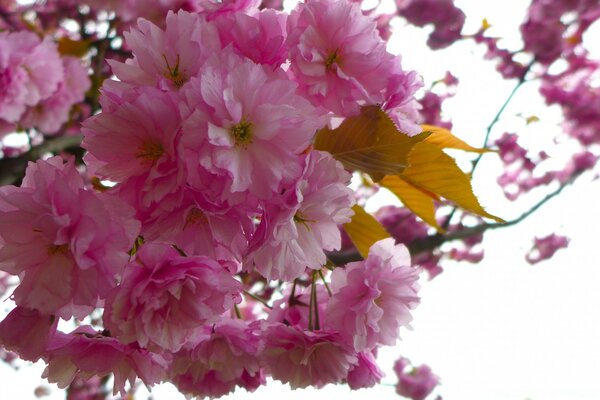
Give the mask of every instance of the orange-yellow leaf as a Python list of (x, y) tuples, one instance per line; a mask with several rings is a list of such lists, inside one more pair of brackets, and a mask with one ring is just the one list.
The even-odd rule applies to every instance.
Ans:
[(399, 176), (387, 176), (380, 181), (381, 185), (389, 190), (397, 196), (406, 207), (428, 224), (436, 228), (440, 232), (445, 232), (438, 224), (435, 217), (435, 211), (434, 200), (439, 200), (438, 196), (430, 192), (421, 189), (411, 184), (404, 180)]
[(503, 220), (486, 212), (481, 206), (473, 193), (469, 176), (458, 167), (453, 159), (436, 146), (427, 142), (416, 144), (409, 156), (410, 166), (404, 170), (400, 177), (407, 182), (416, 187), (439, 195), (464, 209), (484, 217), (490, 218), (502, 223)]
[(63, 37), (58, 40), (58, 50), (61, 55), (67, 55), (77, 57), (83, 57), (87, 53), (90, 48), (90, 40), (73, 40), (67, 37)]
[(373, 216), (368, 213), (359, 205), (353, 206), (354, 215), (349, 223), (345, 224), (344, 228), (361, 255), (365, 258), (368, 256), (369, 248), (377, 241), (390, 237), (390, 235), (385, 229)]
[(424, 140), (440, 148), (450, 148), (479, 153), (485, 153), (493, 150), (482, 148), (476, 148), (468, 144), (455, 136), (447, 129), (430, 125), (421, 125), (422, 129), (426, 132), (430, 132), (430, 135)]
[(342, 124), (336, 129), (323, 128), (317, 133), (314, 145), (315, 149), (327, 151), (344, 164), (347, 169), (363, 171), (369, 174), (374, 181), (378, 181), (386, 175), (395, 175), (401, 173), (408, 164), (408, 155), (414, 145), (424, 140), (430, 133), (425, 132), (413, 137), (401, 133), (387, 114), (377, 105), (363, 106), (359, 115), (346, 118)]

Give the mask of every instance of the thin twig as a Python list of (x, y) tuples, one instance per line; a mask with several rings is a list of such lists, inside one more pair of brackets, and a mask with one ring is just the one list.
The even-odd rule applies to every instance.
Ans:
[(263, 299), (253, 294), (246, 290), (243, 290), (243, 293), (246, 295), (259, 302), (269, 309), (272, 309), (272, 306), (271, 306)]
[(332, 292), (327, 282), (326, 281), (323, 273), (322, 270), (319, 270), (318, 272), (330, 297), (332, 296)]
[[(535, 60), (528, 64), (523, 74), (504, 102), (487, 127), (486, 132), (482, 146), (484, 149), (488, 146), (491, 133), (496, 124), (499, 122), (500, 118), (509, 104), (512, 100), (519, 89), (525, 82), (528, 74), (535, 62)], [(441, 225), (444, 230), (448, 228), (458, 208), (454, 206), (451, 212)], [(479, 153), (475, 160), (472, 163), (471, 175), (472, 177), (484, 153)]]

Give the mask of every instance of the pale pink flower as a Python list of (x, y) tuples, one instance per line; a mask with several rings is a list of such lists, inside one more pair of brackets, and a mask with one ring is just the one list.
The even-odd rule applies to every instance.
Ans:
[(212, 52), (221, 50), (220, 41), (216, 28), (198, 15), (183, 11), (177, 13), (169, 12), (166, 19), (166, 26), (164, 30), (147, 20), (140, 19), (136, 27), (124, 33), (126, 44), (132, 50), (134, 57), (123, 63), (113, 60), (108, 60), (113, 72), (121, 81), (134, 84), (159, 87), (164, 90), (176, 90), (184, 86), (192, 77), (197, 75), (203, 63)]
[(64, 69), (64, 80), (61, 81), (55, 93), (34, 107), (29, 108), (26, 112), (21, 122), (22, 126), (30, 128), (34, 127), (46, 134), (52, 134), (57, 133), (63, 124), (69, 120), (69, 114), (73, 105), (83, 101), (88, 90), (91, 84), (87, 70), (81, 63), (79, 59), (72, 57), (64, 57), (62, 61)]
[(0, 118), (10, 122), (17, 122), (28, 106), (35, 106), (41, 101), (51, 96), (56, 90), (64, 75), (61, 61), (55, 44), (48, 40), (41, 41), (37, 35), (31, 32), (20, 31), (18, 32), (0, 32)]
[(175, 355), (172, 367), (172, 381), (180, 391), (188, 395), (202, 397), (206, 396), (219, 397), (233, 391), (237, 385), (252, 391), (261, 385), (266, 383), (258, 357), (262, 349), (262, 344), (257, 324), (250, 324), (238, 319), (223, 318), (220, 322), (204, 328), (202, 333), (193, 338), (194, 344), (187, 345)]
[(379, 383), (384, 375), (383, 371), (379, 367), (376, 362), (375, 356), (370, 352), (361, 352), (357, 354), (358, 362), (356, 365), (351, 368), (348, 374), (347, 381), (349, 387), (354, 390), (371, 387)]
[(159, 206), (166, 210), (174, 208), (181, 199), (185, 173), (180, 144), (181, 134), (181, 125), (175, 95), (155, 89), (146, 88), (114, 94), (111, 85), (103, 98), (107, 110), (83, 122), (84, 139), (82, 145), (88, 152), (84, 158), (90, 172), (101, 178), (123, 183), (118, 186), (119, 195), (135, 206), (141, 217), (153, 207)]
[(326, 325), (339, 331), (341, 336), (357, 351), (371, 350), (379, 344), (394, 345), (398, 337), (400, 326), (407, 326), (412, 319), (410, 312), (418, 303), (418, 269), (410, 266), (410, 256), (405, 245), (396, 245), (393, 237), (376, 242), (370, 249), (369, 255), (365, 261), (349, 263), (345, 268), (336, 268), (332, 274), (331, 283), (333, 294), (327, 306)]
[(339, 115), (347, 116), (357, 114), (361, 105), (368, 104), (381, 104), (385, 99), (383, 94), (391, 74), (395, 72), (394, 57), (386, 51), (385, 43), (379, 37), (375, 21), (362, 13), (359, 4), (332, 0), (313, 0), (299, 4), (289, 17), (287, 27), (288, 32), (287, 43), (290, 53), (291, 69), (304, 94), (316, 104)]
[(296, 85), (281, 72), (273, 72), (262, 66), (240, 57), (226, 49), (206, 62), (199, 78), (192, 79), (186, 90), (182, 114), (186, 119), (184, 126), (184, 144), (189, 153), (185, 156), (192, 161), (187, 165), (191, 171), (195, 163), (228, 183), (230, 193), (248, 192), (256, 198), (267, 199), (279, 190), (282, 181), (290, 182), (301, 173), (301, 152), (307, 148), (316, 130), (323, 126), (322, 121), (308, 102), (296, 94)]
[(357, 363), (357, 356), (343, 342), (337, 332), (324, 330), (312, 331), (307, 331), (279, 323), (270, 324), (264, 329), (263, 336), (265, 343), (265, 348), (263, 352), (263, 359), (267, 369), (273, 378), (284, 383), (289, 383), (292, 389), (301, 388), (312, 386), (319, 388), (331, 383), (338, 383), (347, 377), (348, 372), (353, 365)]
[(286, 32), (286, 22), (287, 14), (270, 9), (266, 9), (254, 15), (249, 15), (238, 12), (226, 17), (215, 19), (215, 23), (218, 28), (223, 47), (233, 43), (235, 51), (259, 64), (266, 64), (276, 68), (285, 62), (287, 58), (287, 48), (285, 44)]
[(350, 174), (344, 170), (343, 166), (326, 152), (312, 151), (305, 157), (305, 167), (303, 173), (296, 183), (283, 194), (279, 205), (273, 201), (265, 207), (265, 214), (257, 231), (250, 245), (249, 263), (253, 262), (257, 271), (268, 279), (281, 279), (290, 281), (301, 275), (306, 267), (319, 270), (326, 262), (325, 251), (339, 250), (341, 246), (341, 238), (338, 225), (350, 222), (353, 212), (351, 208), (353, 204), (352, 190), (346, 186), (350, 179)]
[(176, 352), (206, 324), (216, 322), (224, 312), (231, 310), (235, 304), (241, 301), (241, 284), (219, 263), (207, 257), (182, 257), (173, 247), (165, 245), (144, 244), (138, 251), (133, 262), (126, 267), (121, 284), (110, 293), (106, 301), (104, 316), (105, 327), (116, 337), (124, 343), (137, 342), (140, 346), (155, 349), (160, 348)]
[(418, 367), (414, 367), (410, 365), (410, 361), (404, 358), (401, 358), (395, 362), (394, 368), (399, 380), (396, 389), (397, 393), (413, 400), (424, 400), (434, 389), (439, 383), (439, 377), (433, 374), (430, 367), (426, 365), (422, 365)]
[(102, 335), (89, 326), (83, 326), (68, 334), (57, 332), (51, 340), (43, 357), (47, 365), (41, 377), (47, 378), (50, 383), (56, 383), (59, 388), (66, 388), (77, 378), (87, 381), (97, 376), (102, 377), (112, 374), (114, 377), (113, 394), (120, 392), (125, 395), (125, 384), (128, 380), (132, 386), (138, 377), (149, 387), (164, 380), (167, 364), (163, 357), (138, 347), (123, 344), (114, 338)]
[(68, 320), (73, 315), (81, 319), (94, 308), (116, 284), (128, 257), (127, 253), (139, 231), (139, 222), (133, 219), (134, 210), (113, 196), (93, 193), (83, 189), (83, 182), (71, 159), (65, 165), (59, 156), (29, 164), (21, 188), (6, 185), (0, 189), (0, 269), (14, 275), (19, 275), (20, 283), (14, 293), (14, 300), (18, 305), (37, 310), (44, 314), (56, 314)]
[(55, 333), (59, 319), (51, 315), (42, 315), (37, 311), (17, 306), (0, 323), (0, 345), (6, 349), (14, 352), (18, 354), (20, 358), (34, 362), (38, 360), (45, 352), (49, 341)]

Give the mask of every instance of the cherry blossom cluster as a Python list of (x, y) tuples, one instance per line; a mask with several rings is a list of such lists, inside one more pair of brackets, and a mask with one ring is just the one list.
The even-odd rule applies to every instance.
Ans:
[(453, 0), (396, 0), (399, 15), (415, 26), (422, 27), (428, 25), (433, 25), (433, 30), (429, 36), (427, 44), (433, 50), (444, 48), (449, 46), (458, 40), (462, 38), (461, 32), (464, 24), (466, 16), (459, 8), (455, 6)]
[(18, 128), (36, 128), (47, 134), (56, 134), (63, 124), (69, 120), (69, 114), (73, 105), (82, 101), (90, 85), (87, 71), (78, 58), (59, 55), (55, 42), (47, 39), (42, 40), (34, 33), (25, 31), (9, 32), (0, 32), (0, 137)]
[[(413, 366), (408, 359), (402, 357), (394, 363), (394, 370), (399, 379), (396, 389), (397, 393), (407, 398), (414, 400), (425, 400), (433, 391), (439, 383), (439, 378), (434, 374), (429, 366), (424, 364), (417, 367)], [(441, 400), (441, 395), (435, 398)]]
[[(357, 4), (331, 0), (315, 0), (300, 4), (289, 15), (248, 2), (204, 8), (198, 12), (169, 12), (161, 26), (142, 18), (123, 36), (134, 57), (108, 61), (117, 80), (104, 81), (99, 102), (103, 110), (83, 123), (84, 166), (77, 167), (74, 158), (55, 156), (29, 164), (21, 186), (0, 187), (0, 270), (20, 278), (11, 297), (17, 306), (0, 324), (0, 344), (28, 361), (42, 360), (47, 364), (43, 377), (63, 388), (75, 383), (86, 390), (100, 377), (114, 375), (114, 392), (124, 392), (139, 379), (148, 386), (167, 380), (188, 396), (219, 397), (241, 387), (251, 391), (266, 383), (267, 375), (298, 388), (346, 382), (354, 389), (375, 385), (383, 376), (374, 359), (379, 347), (396, 343), (400, 329), (411, 323), (411, 311), (418, 303), (418, 269), (412, 266), (407, 248), (390, 238), (373, 243), (367, 258), (334, 269), (324, 253), (341, 249), (340, 225), (351, 221), (354, 196), (348, 185), (351, 175), (330, 153), (314, 150), (311, 144), (317, 131), (359, 113), (362, 106), (380, 104), (404, 133), (415, 134), (421, 130), (416, 120), (418, 105), (413, 95), (421, 85), (416, 72), (402, 70), (399, 58), (388, 53), (373, 20), (363, 15)], [(17, 104), (23, 94), (41, 93), (50, 80), (38, 80), (34, 52), (18, 59), (17, 38), (29, 38), (29, 33), (1, 33), (15, 55), (14, 71), (32, 69), (21, 81), (38, 92), (17, 85), (5, 104)], [(47, 66), (61, 63), (52, 43), (36, 40)], [(71, 333), (58, 328), (59, 320), (78, 322)], [(3, 117), (15, 123), (16, 111)]]

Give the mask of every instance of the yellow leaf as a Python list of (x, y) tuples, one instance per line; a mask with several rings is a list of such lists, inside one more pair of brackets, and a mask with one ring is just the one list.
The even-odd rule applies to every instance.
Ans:
[(73, 40), (67, 37), (62, 38), (58, 39), (58, 50), (61, 55), (67, 55), (77, 57), (83, 57), (88, 51), (90, 47), (90, 40)]
[(473, 193), (469, 176), (458, 167), (453, 159), (436, 146), (427, 142), (416, 144), (409, 156), (410, 166), (404, 170), (400, 177), (407, 182), (420, 189), (434, 193), (450, 201), (464, 209), (484, 217), (493, 219), (499, 222), (505, 222), (501, 219), (486, 212), (481, 206)]
[(485, 153), (493, 150), (482, 148), (476, 148), (468, 144), (455, 136), (447, 129), (430, 125), (422, 125), (422, 129), (431, 134), (424, 140), (440, 148), (450, 148), (479, 153)]
[(484, 18), (482, 21), (481, 30), (484, 31), (490, 28), (491, 26), (491, 25), (487, 19), (488, 18)]
[(376, 105), (362, 107), (359, 116), (347, 117), (337, 129), (324, 128), (317, 132), (314, 145), (315, 149), (327, 151), (344, 164), (347, 169), (363, 171), (369, 174), (374, 181), (378, 181), (386, 175), (395, 175), (401, 173), (408, 164), (408, 154), (415, 144), (424, 140), (430, 133), (424, 132), (416, 136), (411, 137), (399, 131), (389, 116)]
[(399, 176), (387, 176), (379, 183), (384, 187), (388, 189), (398, 197), (406, 207), (428, 224), (436, 228), (440, 232), (445, 232), (438, 224), (435, 217), (435, 211), (434, 200), (439, 200), (439, 197), (435, 194), (417, 187), (404, 180)]
[(368, 257), (369, 248), (377, 241), (390, 237), (390, 235), (385, 229), (373, 216), (368, 213), (359, 205), (353, 206), (354, 215), (349, 223), (345, 224), (344, 228), (347, 234), (348, 234), (362, 256), (364, 258)]

